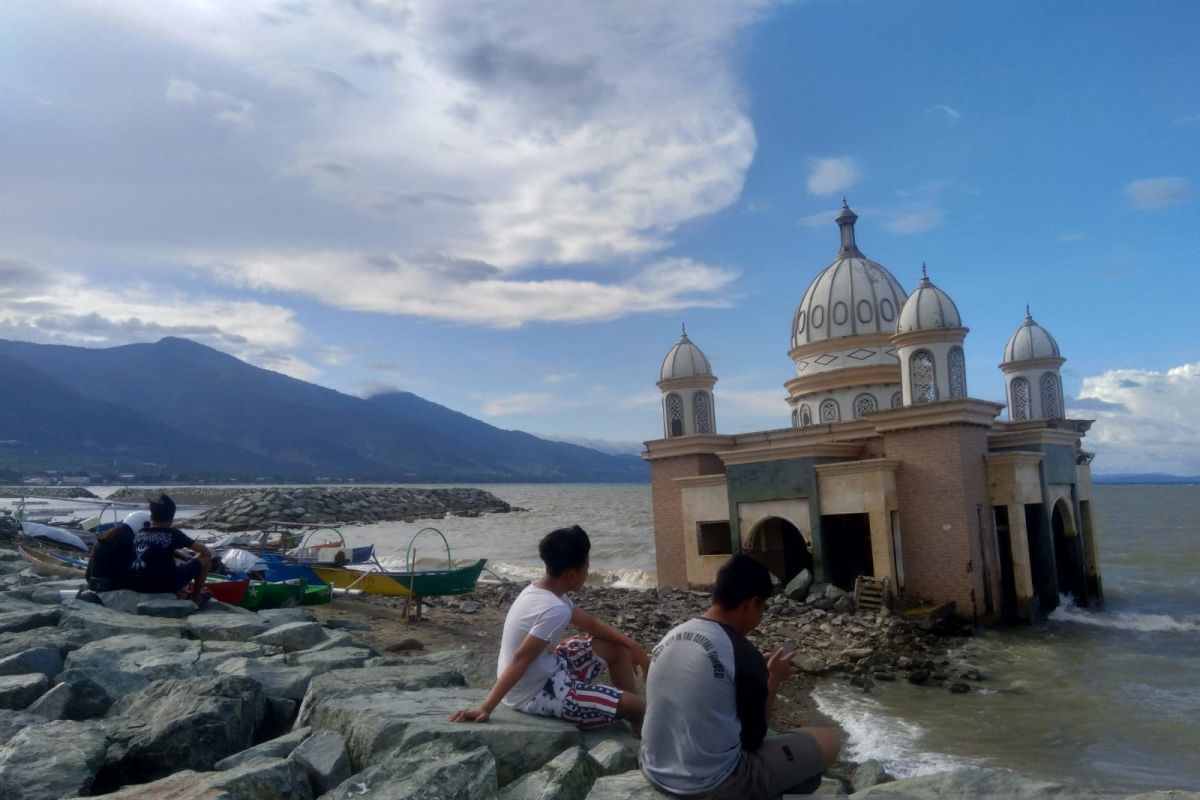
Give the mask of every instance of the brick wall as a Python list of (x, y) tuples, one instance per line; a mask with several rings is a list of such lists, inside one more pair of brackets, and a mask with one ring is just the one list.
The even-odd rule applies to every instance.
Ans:
[[(976, 506), (983, 505), (984, 541), (993, 541), (984, 455), (987, 451), (986, 430), (975, 425), (947, 425), (886, 433), (887, 457), (901, 462), (896, 477), (906, 595), (932, 601), (954, 600), (958, 613), (970, 617), (974, 611), (984, 614), (984, 596)], [(994, 558), (988, 558), (993, 577), (998, 572)]]
[(683, 524), (682, 494), (673, 479), (684, 477), (724, 473), (723, 463), (713, 454), (695, 454), (651, 461), (651, 485), (658, 585), (685, 588), (687, 584), (685, 547), (694, 543), (686, 539)]

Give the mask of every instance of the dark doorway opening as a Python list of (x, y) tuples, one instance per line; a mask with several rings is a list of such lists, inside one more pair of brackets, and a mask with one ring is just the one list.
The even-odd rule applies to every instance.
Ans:
[(993, 510), (996, 529), (1001, 585), (1001, 600), (1000, 617), (1005, 622), (1016, 622), (1018, 618), (1018, 610), (1015, 573), (1012, 557), (1012, 540), (1007, 506), (995, 506)]
[(1054, 552), (1050, 537), (1044, 534), (1044, 508), (1041, 503), (1024, 505), (1026, 522), (1028, 551), (1032, 584), (1037, 607), (1030, 610), (1033, 617), (1048, 614), (1058, 606), (1058, 595), (1057, 582), (1054, 567)]
[(1059, 593), (1071, 596), (1079, 606), (1086, 606), (1086, 582), (1080, 538), (1076, 532), (1073, 520), (1065, 502), (1060, 499), (1053, 508), (1051, 520), (1055, 551), (1056, 575)]
[(853, 591), (856, 578), (861, 575), (874, 576), (870, 531), (870, 519), (867, 513), (851, 514), (823, 515), (821, 519), (821, 527), (824, 562), (829, 581), (845, 591)]
[(758, 524), (751, 532), (746, 551), (766, 565), (774, 577), (784, 585), (805, 569), (812, 571), (813, 561), (811, 552), (799, 529), (788, 520), (777, 517), (769, 517)]

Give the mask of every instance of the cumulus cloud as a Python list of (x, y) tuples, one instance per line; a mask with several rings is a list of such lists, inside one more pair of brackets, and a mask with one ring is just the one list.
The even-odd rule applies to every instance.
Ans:
[(848, 156), (843, 157), (813, 158), (809, 160), (809, 173), (806, 184), (810, 194), (821, 196), (834, 194), (845, 191), (857, 183), (860, 177), (860, 170), (855, 158)]
[(1134, 181), (1126, 185), (1123, 191), (1134, 207), (1140, 210), (1153, 210), (1182, 203), (1190, 199), (1194, 193), (1187, 178), (1177, 177), (1156, 177)]
[(1085, 378), (1077, 399), (1067, 401), (1068, 411), (1080, 410), (1097, 420), (1084, 444), (1099, 453), (1094, 468), (1097, 472), (1161, 472), (1190, 475), (1200, 474), (1200, 362), (1177, 366), (1164, 371), (1128, 369), (1110, 370), (1099, 375)]
[(753, 417), (779, 418), (778, 428), (787, 423), (790, 410), (786, 402), (786, 392), (780, 388), (772, 389), (725, 389), (717, 391), (717, 402), (726, 412)]
[(885, 215), (884, 227), (891, 232), (903, 235), (921, 233), (931, 230), (941, 225), (946, 215), (945, 209), (935, 206), (918, 205), (892, 210)]

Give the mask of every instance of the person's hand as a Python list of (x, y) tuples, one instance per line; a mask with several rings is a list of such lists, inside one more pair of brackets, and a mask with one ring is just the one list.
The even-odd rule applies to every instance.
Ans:
[(490, 711), (480, 708), (476, 709), (465, 709), (456, 711), (449, 717), (449, 721), (454, 722), (475, 722), (482, 723), (487, 722), (490, 717)]
[(648, 677), (648, 673), (650, 666), (649, 658), (636, 641), (630, 639), (627, 645), (631, 655), (631, 661), (636, 675), (640, 669), (641, 677), (643, 681)]
[(767, 658), (767, 666), (769, 675), (769, 679), (778, 684), (790, 674), (791, 666), (797, 654), (798, 650), (786, 650), (783, 648), (778, 648)]

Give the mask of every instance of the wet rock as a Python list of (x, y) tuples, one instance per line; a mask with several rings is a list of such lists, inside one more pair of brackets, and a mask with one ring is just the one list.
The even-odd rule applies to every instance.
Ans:
[(613, 740), (605, 740), (594, 746), (588, 752), (597, 763), (601, 775), (611, 775), (623, 773), (637, 768), (637, 756), (634, 750), (620, 742)]
[(326, 639), (326, 633), (320, 625), (314, 622), (289, 622), (270, 629), (261, 634), (254, 636), (251, 641), (258, 643), (278, 646), (283, 648), (286, 652), (305, 650), (318, 645)]
[(324, 796), (323, 800), (356, 800), (362, 796), (374, 800), (412, 800), (423, 797), (451, 800), (489, 800), (496, 797), (498, 782), (495, 760), (486, 747), (460, 749), (447, 742), (432, 741), (412, 748), (399, 748), (388, 752), (369, 768), (350, 777)]
[(640, 771), (632, 771), (617, 775), (601, 777), (596, 780), (587, 796), (587, 800), (662, 800), (664, 794), (656, 789)]
[(321, 730), (306, 738), (291, 754), (288, 758), (300, 765), (306, 774), (315, 794), (323, 794), (351, 776), (351, 762), (341, 735), (332, 730)]
[(231, 769), (256, 758), (287, 758), (313, 730), (308, 727), (302, 727), (296, 730), (270, 740), (225, 758), (215, 763), (214, 768), (220, 771)]
[(0, 675), (12, 675), (36, 673), (40, 673), (52, 680), (63, 669), (63, 659), (57, 647), (42, 646), (29, 649), (7, 657), (0, 658)]
[(0, 748), (0, 796), (8, 800), (56, 800), (62, 797), (85, 793), (91, 789), (96, 774), (104, 758), (107, 746), (107, 736), (97, 724), (69, 721), (56, 721), (24, 728)]
[(49, 688), (49, 681), (44, 674), (38, 673), (0, 676), (0, 709), (24, 710)]
[(951, 797), (971, 798), (976, 797), (999, 797), (1027, 800), (1055, 797), (1064, 800), (1081, 800), (1095, 797), (1095, 793), (1068, 789), (1060, 785), (1033, 780), (1005, 771), (980, 768), (970, 768), (904, 779), (871, 787), (858, 792), (854, 796), (863, 800), (934, 800)]
[(500, 800), (542, 800), (549, 797), (558, 800), (584, 800), (600, 772), (600, 767), (587, 751), (580, 747), (574, 747), (557, 756), (541, 768), (523, 776), (506, 787), (500, 794)]
[(858, 792), (876, 785), (890, 782), (894, 780), (886, 771), (881, 763), (873, 759), (869, 759), (856, 766), (851, 784), (853, 792)]

